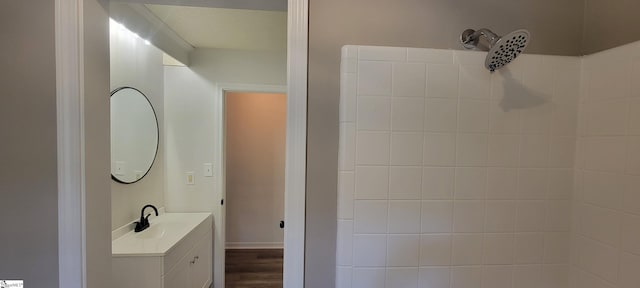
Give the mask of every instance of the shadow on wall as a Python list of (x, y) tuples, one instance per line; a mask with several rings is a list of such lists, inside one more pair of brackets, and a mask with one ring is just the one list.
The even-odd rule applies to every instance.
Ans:
[(551, 96), (527, 87), (518, 79), (514, 77), (512, 72), (508, 69), (505, 69), (498, 71), (504, 79), (503, 81), (504, 97), (500, 102), (500, 106), (503, 111), (507, 112), (513, 109), (526, 109), (538, 106), (541, 106), (551, 100)]

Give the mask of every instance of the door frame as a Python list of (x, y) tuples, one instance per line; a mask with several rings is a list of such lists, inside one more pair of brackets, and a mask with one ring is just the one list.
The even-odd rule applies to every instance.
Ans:
[[(86, 69), (85, 46), (90, 47), (84, 36), (85, 32), (101, 26), (109, 18), (85, 16), (86, 8), (109, 4), (107, 0), (55, 0), (56, 96), (57, 105), (58, 207), (58, 252), (59, 286), (67, 288), (110, 287), (109, 281), (87, 281), (87, 271), (100, 275), (105, 279), (111, 279), (110, 268), (104, 263), (110, 263), (110, 251), (87, 251), (86, 247), (109, 247), (104, 245), (94, 245), (93, 241), (106, 241), (88, 233), (92, 231), (112, 230), (107, 221), (87, 223), (96, 218), (111, 218), (110, 212), (106, 215), (86, 209), (88, 196), (110, 190), (107, 184), (98, 191), (88, 190), (85, 185), (87, 177), (99, 178), (102, 173), (108, 178), (108, 171), (97, 171), (93, 168), (101, 165), (86, 165), (85, 143), (91, 139), (85, 139), (85, 121), (91, 121), (91, 113), (85, 113), (85, 86), (102, 80), (110, 67), (99, 66), (109, 61), (97, 61), (98, 69)], [(288, 0), (287, 111), (287, 128), (285, 174), (285, 220), (287, 224), (284, 233), (284, 288), (304, 288), (305, 244), (306, 154), (307, 118), (308, 0)], [(104, 97), (108, 97), (110, 91), (104, 91)], [(104, 37), (108, 38), (108, 31), (104, 31)], [(107, 167), (109, 163), (98, 163)]]
[[(215, 169), (215, 176), (217, 180), (216, 190), (220, 192), (220, 200), (227, 199), (226, 193), (226, 108), (225, 93), (230, 92), (280, 93), (287, 94), (287, 86), (275, 85), (250, 84), (230, 83), (216, 83), (216, 119), (217, 123), (221, 123), (221, 129), (217, 129), (216, 141), (217, 147), (222, 147), (216, 151), (214, 160), (219, 164), (219, 169)], [(226, 259), (225, 255), (226, 247), (226, 205), (221, 205), (217, 211), (214, 211), (214, 227), (220, 227), (217, 232), (219, 233), (219, 241), (214, 241), (214, 275), (213, 279), (214, 287), (225, 287), (225, 275)], [(287, 127), (291, 126), (289, 121), (296, 121), (300, 119), (294, 119), (287, 116)], [(287, 143), (289, 138), (295, 136), (288, 133), (290, 132), (287, 128)], [(284, 244), (287, 250), (286, 235), (285, 237)], [(290, 219), (290, 221), (301, 221), (298, 219)], [(285, 152), (288, 158), (290, 150)], [(287, 104), (289, 108), (288, 99), (287, 98)], [(284, 209), (286, 214), (287, 207)]]

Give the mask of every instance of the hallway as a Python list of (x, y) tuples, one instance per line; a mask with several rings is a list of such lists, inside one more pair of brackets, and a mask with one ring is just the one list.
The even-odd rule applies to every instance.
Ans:
[(233, 250), (226, 250), (226, 288), (281, 288), (283, 285), (283, 249), (235, 249)]

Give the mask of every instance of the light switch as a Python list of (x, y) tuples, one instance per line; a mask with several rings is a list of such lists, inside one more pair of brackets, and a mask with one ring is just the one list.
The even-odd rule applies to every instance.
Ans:
[(123, 161), (115, 161), (115, 172), (114, 170), (115, 175), (119, 175), (120, 176), (124, 175), (125, 166), (125, 162)]
[(195, 172), (186, 172), (186, 184), (189, 185), (193, 185), (195, 184), (194, 173)]
[(204, 172), (203, 173), (204, 177), (213, 177), (213, 167), (212, 163), (204, 163), (203, 165), (204, 169), (203, 167)]

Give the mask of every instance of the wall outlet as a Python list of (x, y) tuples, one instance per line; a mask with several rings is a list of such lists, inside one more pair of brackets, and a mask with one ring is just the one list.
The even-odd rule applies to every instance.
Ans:
[(213, 177), (213, 167), (212, 163), (204, 163), (203, 166), (203, 176), (206, 177)]
[(194, 172), (187, 172), (185, 173), (186, 177), (185, 180), (187, 185), (194, 185), (195, 183), (195, 181)]

